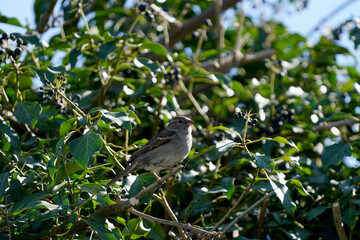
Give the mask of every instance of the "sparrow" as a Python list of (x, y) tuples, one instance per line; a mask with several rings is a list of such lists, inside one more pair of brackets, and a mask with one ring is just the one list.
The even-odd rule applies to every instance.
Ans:
[(116, 176), (105, 186), (107, 188), (126, 175), (136, 170), (142, 169), (153, 172), (156, 177), (155, 173), (163, 169), (169, 169), (186, 158), (192, 146), (192, 130), (191, 126), (194, 122), (190, 118), (183, 116), (177, 116), (171, 120), (167, 127), (149, 140), (145, 145), (131, 156), (129, 161), (130, 165), (123, 171)]

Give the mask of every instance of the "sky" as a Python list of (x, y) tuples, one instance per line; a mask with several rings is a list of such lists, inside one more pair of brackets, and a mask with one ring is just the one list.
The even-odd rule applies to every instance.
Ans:
[[(310, 41), (316, 42), (320, 35), (320, 33), (316, 32), (308, 36), (309, 32), (325, 17), (332, 13), (333, 13), (327, 22), (322, 26), (321, 31), (326, 31), (327, 27), (335, 27), (347, 20), (356, 17), (360, 17), (360, 0), (351, 0), (351, 4), (348, 5), (340, 11), (335, 11), (344, 3), (350, 1), (348, 0), (309, 0), (307, 8), (300, 11), (293, 9), (289, 11), (281, 11), (281, 13), (273, 16), (273, 12), (265, 10), (265, 17), (270, 18), (274, 18), (284, 24), (290, 32), (296, 32), (308, 37)], [(35, 27), (33, 6), (34, 0), (0, 0), (4, 4), (1, 4), (0, 13), (8, 17), (15, 17), (24, 25), (28, 24), (32, 27)], [(357, 56), (360, 63), (360, 50), (353, 49), (353, 42), (345, 38), (341, 39), (340, 44), (352, 50), (352, 53)], [(0, 29), (9, 33), (16, 32), (25, 32), (25, 29), (0, 23)], [(257, 14), (250, 4), (244, 4), (245, 13), (250, 15)], [(353, 60), (344, 58), (339, 60), (346, 63)], [(262, 2), (259, 0), (254, 0), (252, 1), (246, 0), (245, 3), (256, 2)]]

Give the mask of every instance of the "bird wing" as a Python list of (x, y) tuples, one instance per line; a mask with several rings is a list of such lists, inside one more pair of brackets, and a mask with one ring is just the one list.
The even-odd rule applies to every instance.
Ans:
[(168, 142), (175, 136), (175, 132), (168, 130), (164, 129), (148, 141), (141, 149), (137, 151), (133, 154), (132, 155), (130, 159), (130, 162), (142, 155), (159, 147)]

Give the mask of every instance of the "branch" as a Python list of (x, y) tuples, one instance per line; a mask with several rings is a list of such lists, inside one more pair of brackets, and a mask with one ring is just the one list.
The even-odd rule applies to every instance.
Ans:
[(219, 72), (224, 73), (228, 72), (232, 67), (236, 67), (249, 63), (261, 60), (265, 58), (267, 58), (275, 54), (276, 54), (276, 50), (272, 49), (266, 49), (250, 54), (243, 55), (235, 54), (230, 54), (227, 58), (223, 59), (223, 64), (220, 65), (219, 63), (215, 61), (211, 61), (203, 62), (199, 64), (200, 66), (208, 71), (215, 71)]
[[(183, 40), (186, 35), (191, 33), (197, 29), (203, 24), (206, 19), (209, 19), (214, 20), (216, 15), (216, 4), (210, 6), (199, 15), (197, 15), (191, 18), (187, 21), (180, 27), (171, 31), (169, 35), (170, 42), (169, 43), (169, 47), (172, 48), (177, 42)], [(240, 0), (224, 0), (222, 6), (222, 11), (234, 6), (237, 2), (242, 1)], [(164, 38), (161, 42), (162, 43), (164, 42)]]
[(345, 119), (337, 121), (331, 122), (324, 122), (316, 126), (315, 125), (315, 130), (318, 131), (323, 130), (327, 130), (333, 127), (337, 127), (345, 125), (348, 126), (350, 126), (359, 121), (359, 119), (355, 118), (351, 118), (349, 119)]
[[(108, 217), (114, 214), (114, 213), (123, 211), (138, 204), (139, 203), (138, 199), (139, 199), (147, 193), (151, 191), (157, 187), (162, 185), (167, 179), (171, 177), (178, 171), (183, 167), (183, 165), (179, 165), (163, 177), (140, 192), (135, 196), (129, 199), (124, 199), (117, 202), (117, 204), (108, 205), (101, 208), (94, 212), (91, 216), (97, 216)], [(80, 220), (82, 221), (75, 222), (73, 226), (72, 226), (67, 234), (68, 235), (76, 233), (87, 227), (87, 225), (84, 220)], [(59, 230), (62, 227), (58, 227)]]
[[(176, 216), (172, 210), (169, 204), (166, 199), (165, 195), (162, 189), (160, 189), (160, 196), (153, 194), (154, 198), (159, 202), (162, 204), (166, 211), (174, 222), (179, 222)], [(182, 229), (181, 227), (177, 227), (178, 230), (181, 236), (184, 240), (188, 239), (185, 233)]]
[(57, 0), (51, 0), (48, 6), (47, 10), (42, 16), (38, 24), (36, 29), (39, 33), (43, 33), (46, 30), (45, 27), (49, 19), (53, 12), (55, 6), (57, 2)]
[(260, 199), (243, 212), (239, 215), (222, 230), (223, 234), (224, 234), (240, 219), (246, 215), (253, 209), (258, 205), (275, 194), (275, 191), (270, 192), (272, 193), (267, 194)]
[(139, 199), (143, 196), (149, 192), (162, 185), (165, 181), (171, 177), (182, 168), (184, 167), (183, 165), (179, 165), (173, 169), (167, 174), (163, 177), (152, 184), (137, 194), (134, 198)]
[(154, 217), (150, 215), (145, 214), (134, 209), (135, 208), (130, 208), (126, 210), (135, 215), (145, 219), (151, 222), (157, 222), (162, 224), (169, 225), (177, 227), (181, 227), (181, 228), (190, 230), (201, 234), (204, 235), (215, 237), (219, 237), (219, 233), (217, 232), (212, 232), (208, 231), (198, 228), (194, 227), (189, 224), (185, 224), (177, 222), (175, 222), (167, 220)]
[(346, 234), (344, 229), (344, 225), (342, 221), (340, 206), (338, 202), (334, 202), (332, 206), (334, 222), (338, 235), (340, 240), (348, 240), (348, 238)]

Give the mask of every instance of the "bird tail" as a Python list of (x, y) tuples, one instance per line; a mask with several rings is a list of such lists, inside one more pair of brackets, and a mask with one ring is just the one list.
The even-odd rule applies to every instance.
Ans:
[(133, 164), (132, 164), (125, 169), (125, 170), (121, 172), (112, 179), (105, 187), (105, 188), (109, 188), (112, 185), (117, 181), (122, 178), (129, 173), (135, 169), (137, 164), (135, 163)]

